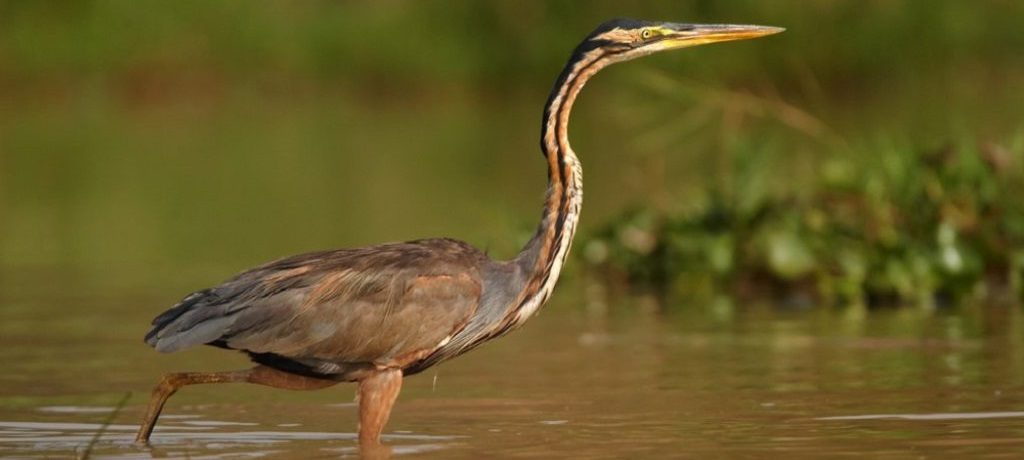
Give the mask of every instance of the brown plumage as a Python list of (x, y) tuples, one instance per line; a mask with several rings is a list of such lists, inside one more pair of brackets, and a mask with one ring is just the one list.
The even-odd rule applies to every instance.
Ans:
[(548, 190), (541, 221), (535, 234), (515, 259), (496, 262), (466, 243), (450, 239), (430, 239), (305, 254), (282, 259), (246, 271), (217, 286), (191, 294), (155, 319), (144, 341), (163, 353), (203, 344), (246, 352), (258, 365), (253, 369), (230, 372), (168, 374), (155, 389), (136, 441), (147, 442), (166, 400), (183, 385), (244, 382), (298, 390), (320, 389), (344, 381), (359, 381), (359, 441), (364, 448), (377, 445), (404, 376), (412, 375), (519, 327), (547, 301), (567, 256), (574, 235), (582, 201), (582, 170), (568, 141), (567, 126), (572, 105), (587, 80), (605, 66), (666, 49), (767, 35), (781, 29), (753, 26), (697, 25), (616, 20), (600, 25), (575, 50), (549, 96), (542, 123), (541, 146), (548, 163)]
[(463, 242), (446, 239), (430, 239), (396, 244), (304, 254), (268, 263), (236, 276), (217, 287), (193, 294), (154, 320), (154, 327), (145, 341), (164, 353), (204, 343), (247, 352), (258, 363), (296, 373), (342, 381), (357, 380), (367, 369), (381, 367), (404, 368), (437, 349), (438, 344), (460, 331), (476, 311), (482, 293), (481, 268), (490, 261), (479, 251)]

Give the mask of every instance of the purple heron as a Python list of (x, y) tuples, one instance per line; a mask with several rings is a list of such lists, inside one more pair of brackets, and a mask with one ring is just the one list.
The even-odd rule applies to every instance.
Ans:
[(344, 382), (358, 382), (360, 444), (377, 445), (404, 378), (461, 354), (523, 325), (549, 298), (571, 246), (580, 213), (582, 198), (581, 164), (570, 146), (566, 132), (571, 110), (582, 87), (595, 74), (608, 65), (663, 51), (710, 43), (753, 38), (778, 33), (782, 28), (747, 25), (700, 25), (616, 19), (600, 25), (577, 46), (556, 81), (544, 108), (540, 144), (548, 166), (548, 187), (540, 222), (534, 235), (515, 258), (497, 262), (467, 243), (445, 238), (309, 253), (277, 260), (248, 270), (214, 287), (193, 293), (157, 317), (144, 341), (163, 353), (203, 344), (247, 353), (257, 366), (241, 371), (167, 374), (155, 389), (136, 440), (147, 443), (166, 400), (184, 385), (245, 382), (287, 389), (318, 389)]

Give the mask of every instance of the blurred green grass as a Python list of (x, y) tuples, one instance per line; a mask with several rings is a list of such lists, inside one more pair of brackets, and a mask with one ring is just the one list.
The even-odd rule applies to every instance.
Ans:
[(787, 33), (764, 40), (698, 48), (612, 68), (596, 79), (581, 98), (572, 127), (573, 143), (586, 165), (588, 201), (582, 229), (596, 237), (619, 222), (621, 209), (640, 207), (661, 221), (702, 214), (717, 192), (736, 202), (743, 193), (771, 202), (814, 202), (831, 170), (868, 171), (891, 158), (915, 159), (947, 147), (968, 158), (992, 145), (1020, 158), (1024, 115), (1024, 35), (1019, 32), (1024, 6), (1018, 2), (746, 1), (443, 2), (439, 1), (332, 2), (126, 1), (52, 2), (0, 1), (0, 273), (47, 278), (63, 272), (123, 284), (196, 283), (272, 258), (301, 251), (440, 235), (464, 238), (499, 257), (510, 256), (529, 234), (538, 215), (544, 184), (536, 137), (541, 105), (569, 50), (597, 23), (618, 16), (698, 22), (760, 23), (788, 27)]

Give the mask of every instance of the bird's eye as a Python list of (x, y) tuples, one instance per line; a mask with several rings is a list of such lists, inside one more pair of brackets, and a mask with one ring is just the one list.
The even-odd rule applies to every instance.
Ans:
[(653, 36), (653, 32), (649, 29), (643, 29), (640, 34), (642, 39), (649, 39)]

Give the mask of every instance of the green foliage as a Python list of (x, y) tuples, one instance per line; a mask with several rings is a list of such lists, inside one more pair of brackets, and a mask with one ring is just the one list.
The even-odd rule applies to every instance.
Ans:
[[(584, 260), (607, 276), (618, 276), (630, 282), (657, 286), (676, 285), (686, 289), (710, 283), (715, 289), (743, 294), (812, 295), (828, 303), (911, 303), (931, 305), (1011, 289), (1021, 295), (1021, 261), (1024, 250), (1024, 206), (1018, 198), (1024, 189), (1024, 153), (1019, 145), (1012, 148), (991, 144), (976, 148), (945, 148), (928, 152), (889, 148), (867, 149), (859, 155), (831, 156), (824, 162), (822, 181), (800, 195), (772, 196), (756, 181), (731, 180), (737, 189), (713, 191), (703, 205), (684, 213), (657, 213), (648, 209), (630, 211), (584, 240)], [(751, 196), (751, 206), (722, 196)]]

